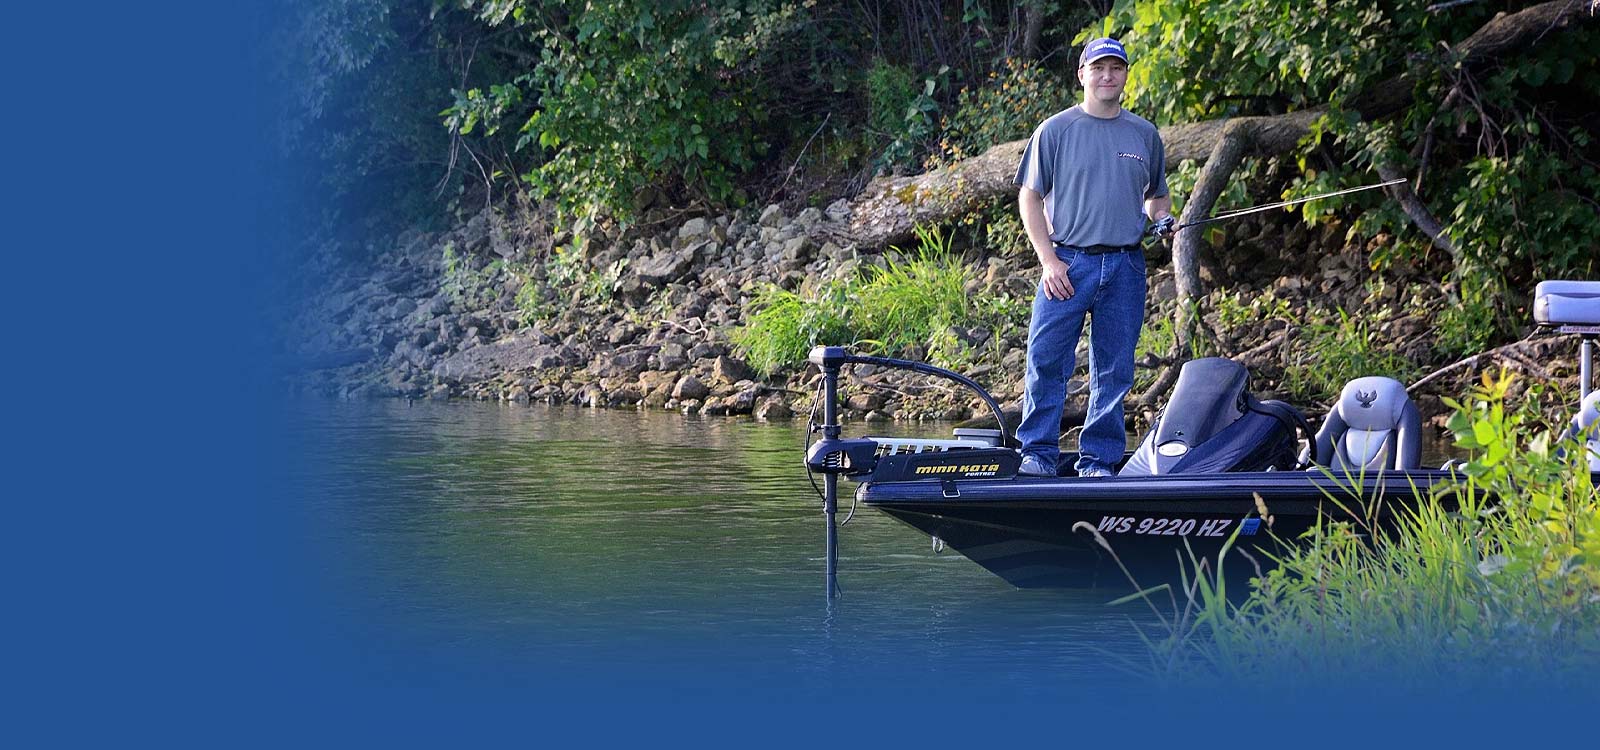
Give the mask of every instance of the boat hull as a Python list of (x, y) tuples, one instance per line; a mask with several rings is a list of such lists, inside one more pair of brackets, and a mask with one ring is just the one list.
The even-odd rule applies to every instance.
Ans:
[(1181, 561), (1208, 559), (1213, 567), (1228, 540), (1246, 553), (1223, 561), (1225, 571), (1236, 577), (1254, 576), (1256, 564), (1269, 565), (1271, 555), (1302, 535), (1322, 518), (1355, 521), (1362, 532), (1392, 524), (1396, 518), (1430, 496), (1433, 485), (1451, 479), (1449, 471), (1398, 471), (1359, 477), (1334, 477), (1318, 472), (1257, 472), (1204, 475), (1124, 477), (1106, 479), (1013, 477), (993, 479), (862, 483), (856, 499), (939, 540), (1017, 587), (1127, 588), (1177, 580)]

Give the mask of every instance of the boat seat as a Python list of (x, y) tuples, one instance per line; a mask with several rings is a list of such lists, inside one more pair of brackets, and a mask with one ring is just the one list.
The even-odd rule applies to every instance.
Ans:
[(1538, 283), (1536, 287), (1533, 313), (1536, 324), (1549, 327), (1566, 326), (1591, 327), (1600, 325), (1600, 281), (1551, 280)]
[(1578, 413), (1574, 418), (1565, 437), (1581, 437), (1587, 449), (1588, 466), (1591, 472), (1600, 472), (1600, 389), (1588, 394), (1581, 403)]
[(1315, 438), (1315, 457), (1317, 463), (1335, 470), (1363, 471), (1368, 470), (1407, 470), (1421, 468), (1421, 424), (1420, 413), (1399, 382), (1387, 377), (1369, 376), (1353, 380), (1346, 384)]

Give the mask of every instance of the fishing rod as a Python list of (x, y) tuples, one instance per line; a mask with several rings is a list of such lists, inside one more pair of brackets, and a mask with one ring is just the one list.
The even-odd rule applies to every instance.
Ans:
[(1409, 178), (1398, 178), (1380, 183), (1352, 188), (1311, 196), (1268, 204), (1227, 212), (1211, 217), (1181, 224), (1171, 229), (1173, 233), (1186, 228), (1208, 224), (1273, 209), (1286, 207), (1317, 200), (1368, 190), (1386, 187), (1406, 182)]

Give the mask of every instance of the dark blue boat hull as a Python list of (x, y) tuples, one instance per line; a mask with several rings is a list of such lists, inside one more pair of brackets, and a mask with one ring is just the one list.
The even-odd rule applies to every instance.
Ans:
[[(1399, 471), (1360, 477), (1332, 477), (1320, 472), (1246, 472), (1222, 474), (1126, 477), (1105, 479), (1016, 477), (979, 479), (866, 482), (857, 489), (858, 500), (943, 541), (946, 545), (1018, 587), (1089, 587), (1130, 588), (1135, 585), (1118, 564), (1119, 559), (1141, 587), (1177, 580), (1181, 560), (1207, 559), (1213, 569), (1226, 542), (1237, 535), (1236, 545), (1263, 566), (1270, 565), (1269, 555), (1303, 534), (1321, 518), (1356, 521), (1363, 531), (1387, 525), (1429, 495), (1434, 484), (1452, 479), (1450, 471)], [(1231, 554), (1223, 569), (1241, 578), (1255, 573), (1255, 565), (1244, 555)], [(1109, 552), (1096, 539), (1097, 533), (1111, 547)]]

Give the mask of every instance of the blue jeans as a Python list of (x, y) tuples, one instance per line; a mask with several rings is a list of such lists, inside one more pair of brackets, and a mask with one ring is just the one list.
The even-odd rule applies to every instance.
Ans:
[(1091, 467), (1114, 468), (1124, 454), (1126, 443), (1123, 402), (1133, 385), (1135, 347), (1143, 324), (1147, 286), (1144, 255), (1139, 250), (1092, 255), (1058, 246), (1056, 256), (1068, 265), (1074, 296), (1065, 300), (1050, 300), (1041, 285), (1036, 290), (1028, 341), (1023, 418), (1017, 432), (1023, 454), (1036, 456), (1047, 469), (1055, 467), (1059, 458), (1060, 423), (1065, 403), (1067, 382), (1075, 367), (1075, 350), (1087, 315), (1090, 319), (1090, 398), (1076, 468), (1080, 472)]

